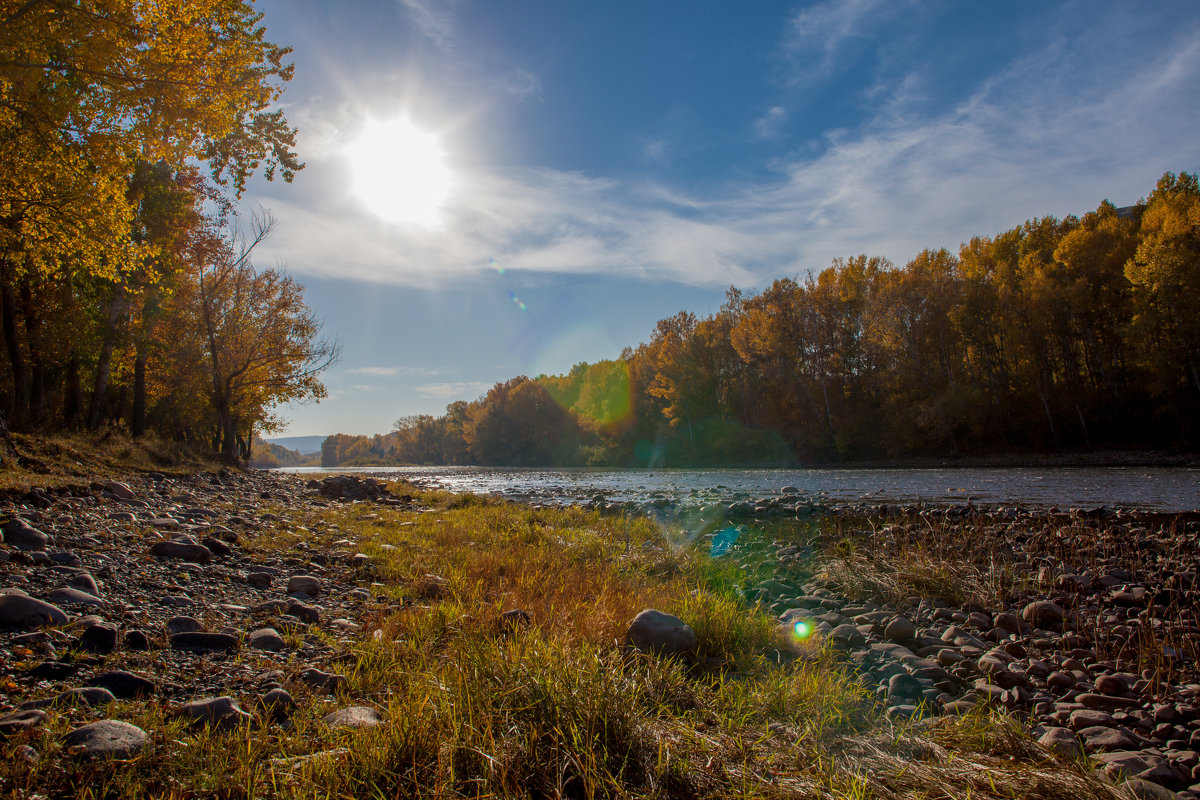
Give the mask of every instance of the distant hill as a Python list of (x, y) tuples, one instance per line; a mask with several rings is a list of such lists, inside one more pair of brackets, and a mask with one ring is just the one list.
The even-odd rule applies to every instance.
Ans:
[(297, 452), (303, 455), (320, 454), (325, 436), (316, 436), (285, 437), (277, 438), (269, 438), (265, 441)]

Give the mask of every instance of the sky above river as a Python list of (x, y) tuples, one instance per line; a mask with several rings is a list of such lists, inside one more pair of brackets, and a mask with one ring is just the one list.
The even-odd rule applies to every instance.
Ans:
[(719, 308), (730, 285), (752, 293), (780, 277), (803, 277), (839, 258), (866, 252), (903, 264), (926, 246), (955, 248), (973, 235), (998, 233), (1033, 217), (1087, 213), (1105, 199), (1126, 206), (1149, 194), (1162, 172), (1200, 170), (1200, 5), (1195, 2), (909, 2), (905, 0), (576, 2), (563, 0), (258, 0), (271, 41), (294, 46), (295, 75), (284, 100), (306, 166), (293, 183), (254, 181), (242, 201), (244, 213), (260, 205), (276, 217), (275, 235), (257, 252), (263, 266), (283, 265), (307, 287), (306, 299), (343, 347), (343, 359), (324, 376), (330, 397), (318, 404), (280, 408), (288, 435), (384, 433), (403, 415), (442, 412), (449, 401), (476, 399), (498, 380), (566, 372), (574, 363), (611, 358), (649, 338), (656, 321), (685, 309), (704, 316)]

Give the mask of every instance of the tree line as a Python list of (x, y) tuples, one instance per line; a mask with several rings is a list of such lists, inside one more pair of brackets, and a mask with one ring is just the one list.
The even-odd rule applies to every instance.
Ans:
[(235, 204), (253, 174), (289, 181), (302, 166), (294, 150), (295, 135), (278, 104), (292, 73), (288, 48), (272, 44), (249, 0), (0, 0), (0, 321), (4, 342), (0, 406), (10, 427), (19, 430), (99, 429), (118, 425), (138, 436), (152, 429), (167, 437), (214, 448), (231, 461), (249, 456), (255, 430), (271, 426), (270, 409), (278, 402), (323, 396), (318, 374), (337, 356), (337, 344), (320, 336), (320, 324), (303, 301), (303, 287), (280, 269), (258, 269), (251, 256), (273, 227), (268, 213), (238, 214)]
[(474, 402), (453, 402), (442, 416), (405, 417), (390, 434), (371, 437), (336, 436), (327, 438), (321, 460), (327, 467), (345, 463), (556, 465), (704, 465), (830, 463), (859, 459), (1114, 448), (1195, 448), (1200, 442), (1200, 186), (1195, 175), (1166, 173), (1146, 200), (1120, 210), (1107, 201), (1083, 217), (1037, 218), (994, 236), (976, 236), (957, 249), (926, 249), (902, 266), (864, 255), (838, 260), (815, 275), (780, 279), (755, 295), (731, 288), (721, 309), (704, 319), (686, 311), (658, 322), (648, 342), (625, 350), (619, 359), (575, 366), (566, 376), (513, 377)]

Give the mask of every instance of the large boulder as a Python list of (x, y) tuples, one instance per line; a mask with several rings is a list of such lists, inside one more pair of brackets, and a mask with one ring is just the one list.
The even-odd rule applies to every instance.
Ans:
[(626, 634), (626, 643), (644, 652), (666, 655), (684, 655), (694, 653), (697, 646), (697, 638), (693, 629), (676, 616), (654, 609), (646, 609), (639, 613), (630, 624)]
[(105, 719), (82, 726), (72, 731), (66, 736), (64, 743), (69, 750), (77, 751), (83, 757), (124, 759), (136, 755), (149, 744), (149, 736), (144, 730), (132, 724), (117, 720)]

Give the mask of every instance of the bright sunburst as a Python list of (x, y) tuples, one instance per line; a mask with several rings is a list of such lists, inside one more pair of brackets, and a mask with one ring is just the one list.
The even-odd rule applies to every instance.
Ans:
[(389, 121), (368, 119), (359, 137), (347, 145), (343, 151), (351, 170), (352, 191), (370, 211), (389, 222), (410, 223), (429, 227), (436, 223), (439, 211), (448, 197), (452, 177), (437, 136), (421, 130), (404, 117)]

